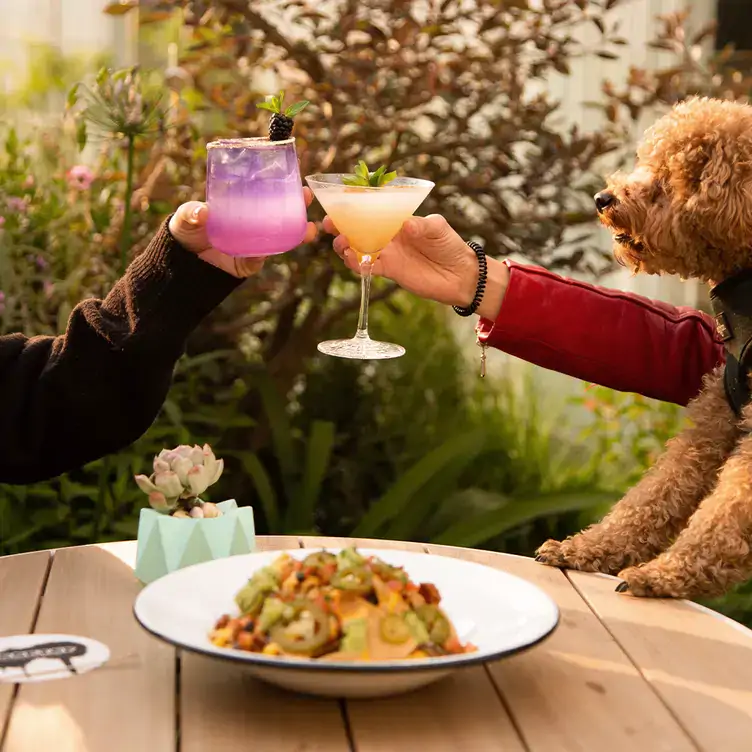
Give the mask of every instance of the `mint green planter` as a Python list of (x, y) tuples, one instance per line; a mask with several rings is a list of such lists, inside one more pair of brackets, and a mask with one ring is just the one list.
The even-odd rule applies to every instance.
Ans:
[(219, 517), (208, 519), (194, 519), (176, 518), (159, 513), (147, 507), (140, 511), (135, 574), (140, 581), (147, 584), (174, 570), (214, 559), (235, 555), (251, 553), (255, 550), (255, 528), (252, 507), (238, 508), (235, 499), (216, 504), (223, 514)]

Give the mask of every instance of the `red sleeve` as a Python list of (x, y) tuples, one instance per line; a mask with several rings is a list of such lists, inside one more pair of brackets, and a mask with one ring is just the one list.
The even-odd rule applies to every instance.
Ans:
[(558, 276), (543, 269), (507, 261), (511, 278), (496, 322), (481, 318), (478, 327), (479, 338), (491, 346), (537, 365), (593, 383), (666, 401), (684, 405), (701, 390), (703, 376), (724, 360), (724, 351), (710, 316), (690, 308), (679, 308), (631, 294), (602, 288)]

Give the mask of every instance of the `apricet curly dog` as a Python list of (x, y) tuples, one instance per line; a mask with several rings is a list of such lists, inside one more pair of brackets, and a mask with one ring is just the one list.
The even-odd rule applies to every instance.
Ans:
[(752, 577), (752, 413), (748, 377), (752, 364), (752, 107), (745, 104), (695, 97), (681, 103), (649, 129), (638, 149), (636, 168), (628, 175), (617, 174), (608, 180), (608, 189), (595, 197), (599, 217), (614, 233), (616, 258), (636, 272), (675, 274), (709, 283), (718, 332), (726, 347), (726, 364), (705, 377), (703, 390), (687, 408), (689, 427), (669, 442), (663, 455), (601, 522), (561, 542), (547, 541), (538, 551), (538, 560), (553, 566), (620, 575), (618, 590), (640, 596), (691, 597), (716, 595)]

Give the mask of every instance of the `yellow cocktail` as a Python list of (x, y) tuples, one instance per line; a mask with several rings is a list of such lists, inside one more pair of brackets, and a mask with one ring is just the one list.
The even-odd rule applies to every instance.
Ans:
[(362, 287), (361, 309), (356, 335), (352, 339), (323, 342), (318, 345), (319, 351), (334, 356), (358, 359), (382, 359), (398, 357), (404, 354), (404, 348), (396, 344), (373, 341), (368, 334), (368, 306), (372, 264), (380, 252), (396, 235), (404, 223), (424, 201), (435, 185), (429, 181), (400, 177), (378, 187), (355, 186), (347, 185), (344, 181), (353, 176), (340, 174), (309, 175), (306, 180), (316, 197), (341, 234), (347, 237), (351, 247), (358, 255), (361, 269)]

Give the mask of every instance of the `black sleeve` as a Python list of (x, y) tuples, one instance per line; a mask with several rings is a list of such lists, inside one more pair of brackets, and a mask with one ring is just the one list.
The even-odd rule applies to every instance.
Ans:
[(169, 233), (166, 221), (145, 251), (137, 257), (104, 300), (85, 300), (72, 311), (64, 336), (27, 338), (19, 333), (0, 337), (0, 482), (22, 484), (51, 478), (121, 449), (138, 439), (152, 424), (168, 392), (175, 363), (184, 352), (187, 336), (241, 281), (187, 252)]

